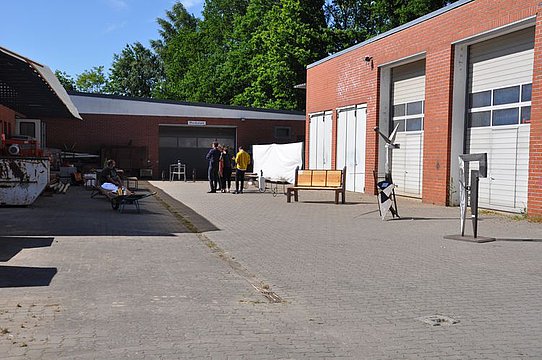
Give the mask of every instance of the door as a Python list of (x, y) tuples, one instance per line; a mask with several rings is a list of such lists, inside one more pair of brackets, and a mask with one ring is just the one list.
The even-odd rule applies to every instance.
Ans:
[(310, 115), (309, 142), (309, 169), (331, 169), (331, 145), (332, 123), (332, 116), (331, 112), (314, 114)]
[(342, 169), (346, 165), (346, 189), (350, 191), (361, 192), (365, 192), (365, 157), (366, 145), (365, 141), (366, 135), (366, 105), (358, 105), (360, 106), (351, 107), (338, 110), (337, 137), (337, 150), (336, 169)]
[(526, 211), (527, 203), (530, 121), (531, 97), (534, 54), (534, 28), (531, 27), (478, 43), (469, 46), (468, 101), (466, 128), (467, 134), (465, 147), (467, 153), (488, 153), (488, 179), (480, 179), (480, 192), (479, 203), (481, 207), (514, 212)]
[(422, 197), (423, 157), (423, 150), (425, 94), (425, 60), (419, 60), (392, 69), (392, 129), (398, 126), (396, 141), (401, 147), (393, 150), (392, 173), (392, 179), (396, 186), (396, 194), (417, 197)]
[(228, 146), (230, 154), (234, 157), (236, 152), (236, 128), (202, 127), (170, 126), (161, 125), (159, 129), (160, 135), (160, 158), (159, 162), (161, 175), (165, 178), (169, 178), (169, 165), (175, 164), (179, 161), (186, 165), (187, 177), (191, 179), (194, 174), (197, 179), (203, 179), (207, 178), (207, 172), (208, 162), (205, 157), (214, 141), (217, 141), (219, 144)]

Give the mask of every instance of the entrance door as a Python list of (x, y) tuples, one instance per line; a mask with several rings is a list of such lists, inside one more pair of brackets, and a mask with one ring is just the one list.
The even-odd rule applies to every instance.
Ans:
[(309, 169), (331, 169), (331, 143), (332, 121), (332, 114), (328, 112), (310, 115), (309, 149)]
[(346, 165), (346, 189), (350, 191), (361, 192), (365, 192), (365, 157), (366, 145), (365, 141), (366, 137), (366, 105), (360, 105), (338, 110), (337, 139), (337, 150), (336, 169), (342, 169)]

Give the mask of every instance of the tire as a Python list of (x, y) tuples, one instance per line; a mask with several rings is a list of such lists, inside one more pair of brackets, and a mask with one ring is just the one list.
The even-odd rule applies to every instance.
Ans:
[(120, 205), (120, 202), (115, 198), (113, 199), (111, 199), (111, 205), (113, 209), (114, 210), (118, 210)]

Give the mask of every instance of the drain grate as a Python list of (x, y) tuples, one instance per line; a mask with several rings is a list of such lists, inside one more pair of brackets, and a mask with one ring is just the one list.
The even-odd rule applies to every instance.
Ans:
[(442, 315), (430, 315), (432, 316), (421, 317), (417, 319), (429, 325), (434, 326), (444, 326), (453, 325), (459, 323), (459, 320), (454, 319), (450, 317)]

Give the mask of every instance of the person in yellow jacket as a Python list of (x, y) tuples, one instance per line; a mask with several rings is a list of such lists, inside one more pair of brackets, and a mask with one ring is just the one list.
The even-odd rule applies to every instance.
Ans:
[(241, 145), (237, 154), (235, 158), (236, 168), (236, 175), (235, 180), (236, 190), (232, 193), (237, 194), (243, 193), (243, 189), (245, 177), (245, 173), (250, 163), (250, 156), (244, 149)]

